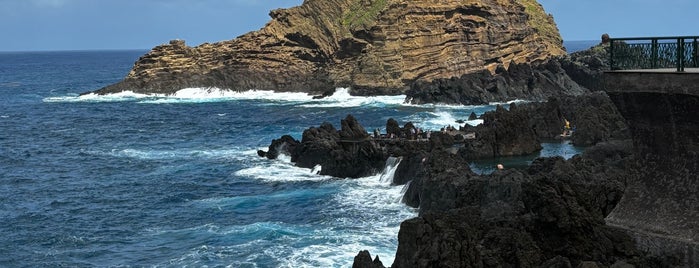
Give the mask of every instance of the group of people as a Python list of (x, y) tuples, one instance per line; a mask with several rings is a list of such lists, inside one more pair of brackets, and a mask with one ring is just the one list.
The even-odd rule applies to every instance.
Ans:
[(402, 139), (415, 140), (430, 139), (431, 135), (431, 131), (425, 131), (421, 128), (412, 127), (405, 131), (401, 131), (398, 133), (387, 133), (386, 135), (382, 135), (379, 129), (375, 129), (373, 135), (374, 139)]

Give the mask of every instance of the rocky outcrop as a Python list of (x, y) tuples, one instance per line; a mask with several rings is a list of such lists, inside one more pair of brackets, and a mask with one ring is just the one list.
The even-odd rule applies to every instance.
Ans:
[(278, 139), (274, 139), (268, 148), (268, 151), (257, 150), (260, 157), (266, 157), (269, 159), (275, 159), (281, 154), (291, 155), (290, 151), (291, 152), (295, 152), (296, 148), (300, 142), (295, 139), (289, 135), (285, 135)]
[(609, 60), (609, 44), (605, 43), (602, 43), (589, 49), (580, 51), (573, 53), (568, 56), (557, 58), (561, 66), (572, 80), (584, 87), (593, 91), (600, 91), (604, 89), (603, 80), (603, 72), (610, 69)]
[(459, 154), (468, 159), (489, 158), (503, 156), (510, 156), (525, 155), (533, 153), (541, 149), (541, 143), (538, 137), (529, 124), (529, 118), (526, 113), (516, 112), (516, 104), (510, 104), (511, 112), (498, 105), (495, 111), (486, 113), (482, 117), (484, 122), (473, 129), (476, 134), (476, 139), (465, 143), (463, 148), (459, 149)]
[(413, 84), (407, 92), (406, 101), (418, 104), (427, 103), (438, 103), (472, 105), (485, 104), (498, 101), (507, 101), (519, 99), (538, 101), (543, 101), (551, 97), (563, 98), (579, 95), (591, 91), (601, 91), (603, 87), (603, 72), (609, 69), (608, 44), (600, 44), (589, 49), (566, 55), (554, 57), (542, 64), (513, 64), (506, 68), (498, 66), (494, 73), (484, 71), (462, 75), (461, 77), (454, 77), (429, 81), (419, 81)]
[(361, 251), (360, 251), (358, 255), (354, 258), (354, 260), (352, 268), (385, 268), (377, 255), (375, 259), (372, 262), (371, 256), (369, 252), (365, 250)]
[(511, 64), (508, 70), (502, 66), (497, 67), (494, 74), (488, 71), (482, 71), (461, 76), (430, 81), (420, 81), (413, 84), (406, 94), (406, 101), (417, 104), (430, 103), (459, 104), (464, 105), (479, 105), (499, 101), (509, 101), (519, 99), (542, 101), (554, 96), (579, 95), (588, 91), (581, 87), (567, 76), (565, 71), (557, 60), (550, 60), (543, 64)]
[(484, 177), (471, 173), (464, 159), (454, 155), (435, 152), (423, 163), (421, 187), (418, 194), (420, 211), (419, 217), (403, 222), (399, 234), (399, 244), (393, 267), (587, 267), (613, 267), (629, 264), (639, 267), (667, 267), (678, 264), (676, 259), (650, 255), (637, 249), (633, 239), (623, 231), (605, 225), (604, 219), (620, 200), (625, 188), (625, 182), (633, 175), (628, 172), (634, 165), (629, 142), (601, 143), (569, 161), (558, 158), (539, 158), (526, 170), (503, 170)]
[(402, 93), (414, 82), (456, 77), (485, 70), (493, 72), (500, 66), (506, 69), (520, 64), (544, 62), (551, 56), (564, 54), (561, 38), (553, 20), (535, 0), (416, 1), (394, 0), (307, 0), (299, 7), (270, 11), (271, 20), (264, 28), (227, 41), (190, 47), (178, 40), (154, 48), (139, 59), (123, 81), (101, 89), (98, 94), (130, 90), (141, 93), (171, 93), (186, 87), (214, 87), (236, 90), (251, 90), (300, 91), (321, 94), (337, 87), (352, 87), (352, 94), (363, 95), (390, 94)]
[(551, 98), (546, 102), (540, 103), (536, 102), (519, 104), (510, 108), (511, 112), (518, 113), (528, 121), (529, 126), (540, 139), (552, 139), (559, 138), (564, 129), (565, 119), (569, 121), (574, 131), (570, 138), (573, 144), (580, 146), (589, 146), (609, 140), (629, 139), (630, 135), (626, 122), (607, 95), (603, 92), (585, 93), (580, 96), (564, 96)]
[(273, 140), (268, 152), (258, 151), (258, 155), (272, 159), (276, 158), (281, 153), (291, 156), (291, 161), (300, 167), (313, 168), (320, 165), (321, 169), (319, 174), (343, 178), (357, 178), (375, 174), (383, 168), (387, 157), (385, 153), (369, 135), (353, 116), (349, 115), (341, 121), (341, 129), (337, 131), (331, 123), (324, 123), (317, 127), (312, 127), (304, 131), (300, 142), (287, 135), (277, 140)]

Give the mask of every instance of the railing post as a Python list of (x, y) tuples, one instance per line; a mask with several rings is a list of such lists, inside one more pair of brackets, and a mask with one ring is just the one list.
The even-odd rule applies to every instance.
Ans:
[(652, 50), (651, 63), (651, 67), (652, 69), (656, 69), (658, 65), (658, 39), (652, 39), (652, 44), (651, 48)]
[(699, 46), (698, 42), (699, 38), (694, 37), (693, 48), (693, 57), (692, 55), (693, 63), (693, 67), (695, 68), (699, 67), (698, 59), (699, 55)]
[(609, 57), (610, 70), (615, 70), (614, 61), (614, 39), (610, 39), (610, 58)]
[(684, 70), (683, 66), (684, 60), (684, 46), (683, 48), (684, 39), (680, 38), (678, 38), (677, 41), (677, 61), (676, 59), (677, 72), (683, 72)]

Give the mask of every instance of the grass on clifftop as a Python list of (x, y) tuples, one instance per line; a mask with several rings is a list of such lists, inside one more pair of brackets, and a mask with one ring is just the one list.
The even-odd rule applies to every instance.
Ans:
[(356, 0), (350, 7), (348, 11), (344, 13), (341, 22), (343, 27), (349, 31), (354, 30), (360, 27), (364, 27), (369, 28), (377, 18), (380, 13), (388, 4), (388, 0), (371, 0), (371, 4), (367, 5), (363, 4), (367, 0)]
[(555, 23), (552, 18), (548, 15), (540, 4), (535, 0), (520, 0), (518, 1), (526, 7), (525, 11), (529, 16), (529, 22), (530, 26), (536, 30), (544, 39), (552, 41), (556, 45), (562, 45), (562, 40), (559, 31)]

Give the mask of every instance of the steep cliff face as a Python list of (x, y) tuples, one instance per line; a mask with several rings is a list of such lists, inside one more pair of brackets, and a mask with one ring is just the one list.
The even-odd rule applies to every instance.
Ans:
[(272, 19), (264, 28), (227, 41), (191, 47), (178, 40), (154, 48), (136, 62), (132, 70), (122, 82), (100, 89), (99, 94), (127, 90), (148, 93), (172, 93), (185, 87), (216, 87), (237, 90), (259, 89), (281, 91), (299, 91), (319, 93), (339, 87), (353, 87), (353, 93), (363, 95), (401, 93), (413, 82), (455, 77), (483, 70), (494, 71), (499, 64), (508, 67), (510, 63), (535, 63), (544, 61), (551, 56), (564, 54), (561, 38), (553, 20), (535, 0), (306, 0), (301, 6), (269, 12)]

